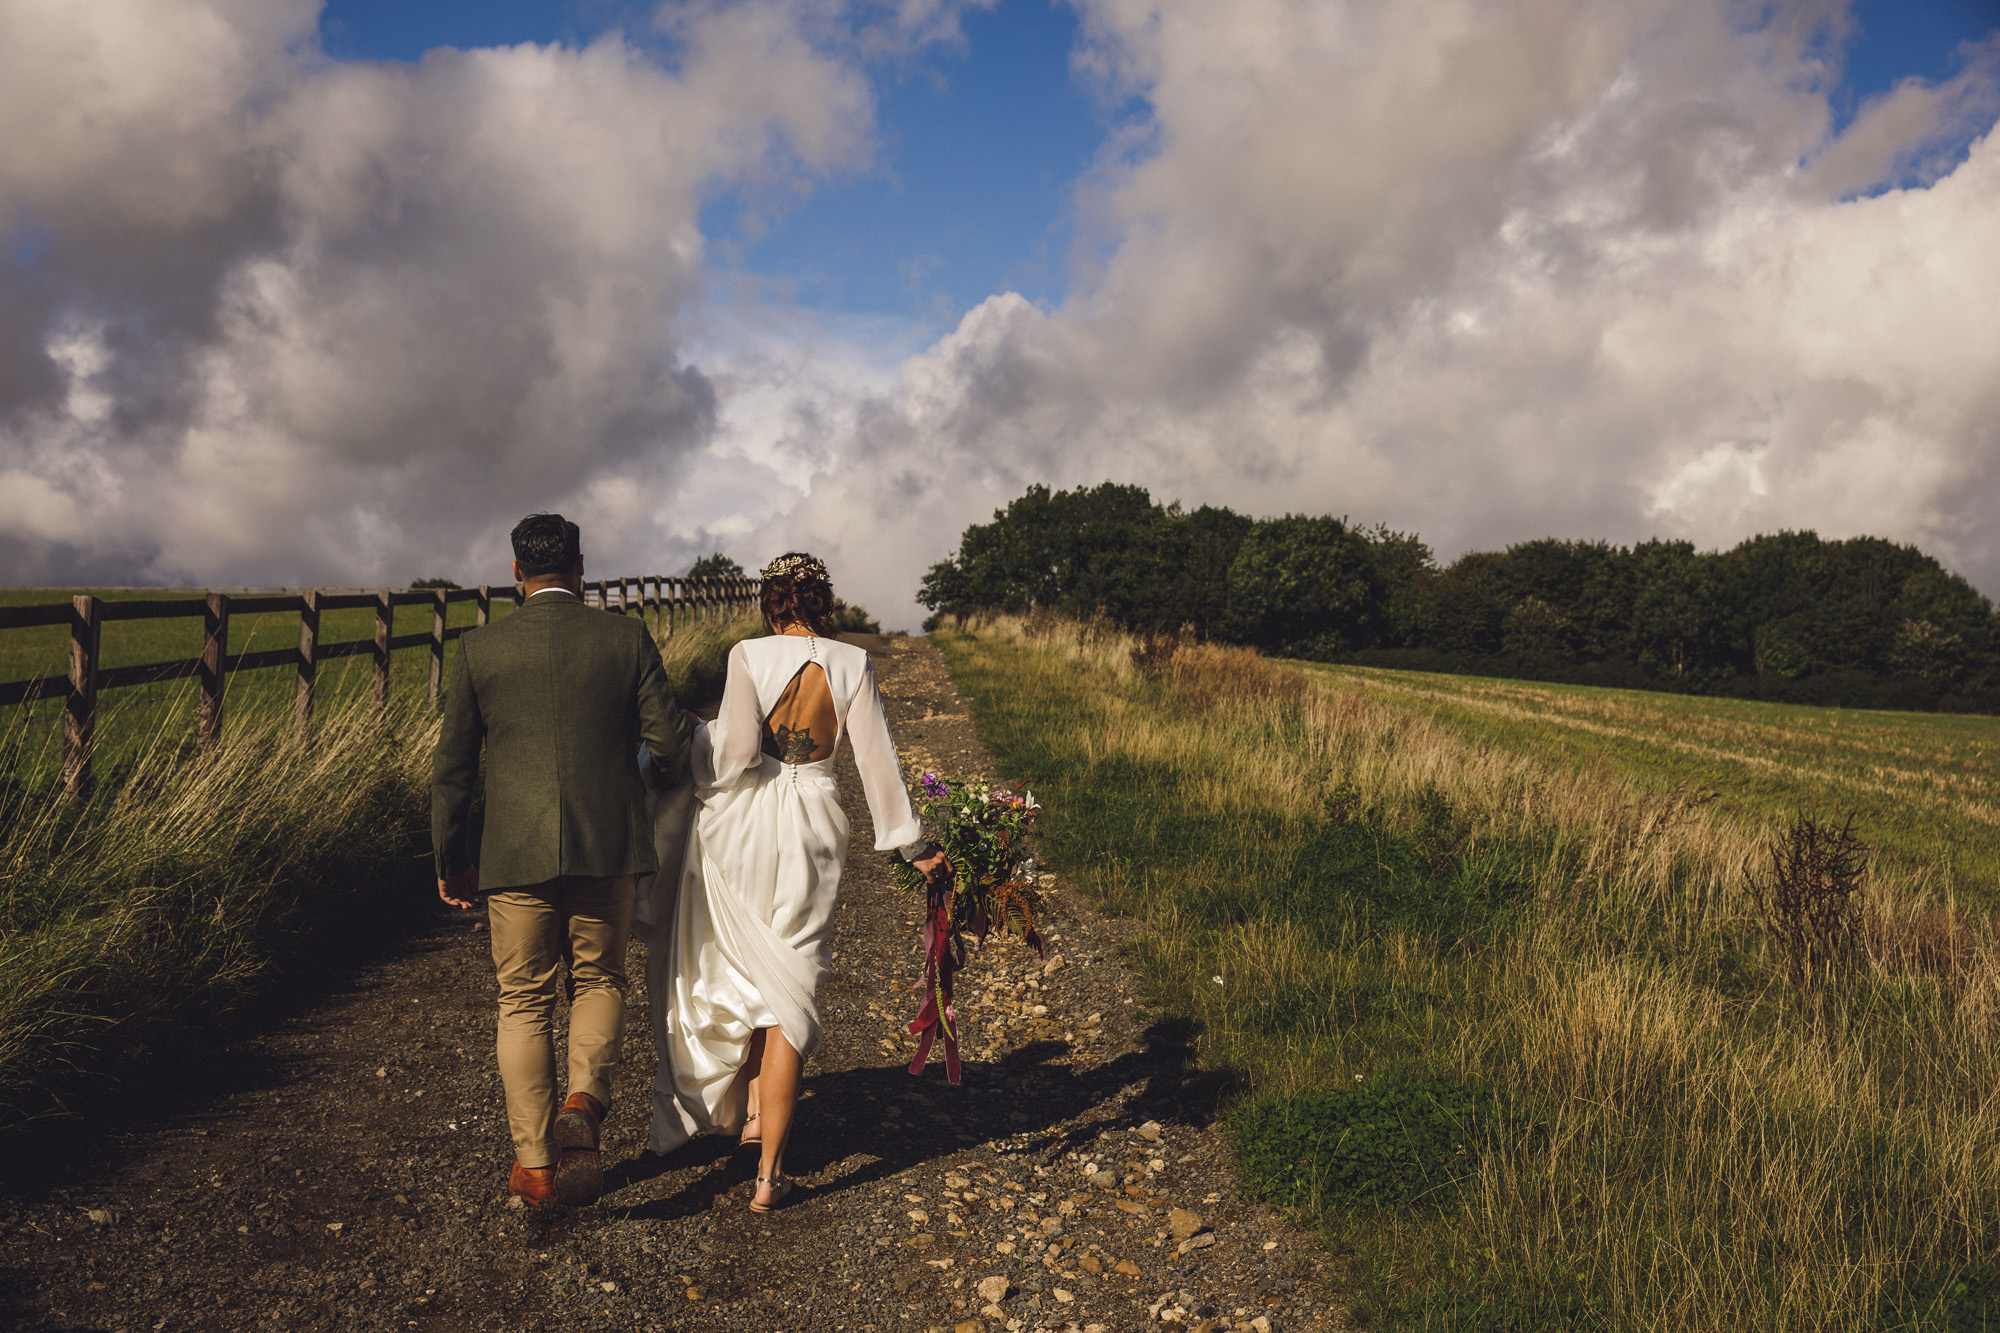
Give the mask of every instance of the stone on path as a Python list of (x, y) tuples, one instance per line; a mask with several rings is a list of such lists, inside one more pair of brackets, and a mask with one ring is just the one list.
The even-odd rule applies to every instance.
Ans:
[(981, 1299), (988, 1303), (996, 1305), (1008, 1295), (1011, 1285), (1009, 1279), (1003, 1275), (995, 1275), (982, 1279), (975, 1288)]

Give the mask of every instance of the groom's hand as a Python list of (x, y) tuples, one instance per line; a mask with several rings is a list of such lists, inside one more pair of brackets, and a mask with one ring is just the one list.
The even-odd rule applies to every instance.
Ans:
[(476, 866), (437, 880), (439, 896), (446, 904), (464, 910), (472, 908), (478, 891), (478, 872)]

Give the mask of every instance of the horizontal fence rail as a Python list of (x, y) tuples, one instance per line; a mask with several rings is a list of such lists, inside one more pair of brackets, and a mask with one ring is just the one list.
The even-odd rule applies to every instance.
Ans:
[[(58, 602), (0, 607), (0, 631), (67, 625), (70, 632), (67, 672), (0, 683), (0, 707), (61, 698), (64, 702), (63, 784), (72, 794), (85, 790), (90, 780), (98, 695), (105, 690), (195, 677), (199, 682), (198, 740), (205, 749), (219, 742), (227, 681), (240, 671), (289, 668), (296, 672), (294, 720), (301, 729), (311, 722), (317, 671), (322, 662), (367, 654), (374, 658), (373, 700), (378, 716), (388, 704), (392, 655), (400, 649), (428, 646), (429, 695), (434, 704), (442, 687), (446, 644), (489, 621), (494, 600), (517, 607), (525, 600), (521, 586), (451, 589), (314, 589), (164, 590), (198, 595), (117, 601), (89, 593)], [(584, 602), (614, 614), (647, 616), (660, 637), (670, 637), (679, 629), (757, 604), (762, 584), (749, 578), (693, 578), (647, 575), (586, 581)], [(196, 617), (203, 621), (203, 648), (197, 657), (107, 668), (99, 664), (103, 624), (114, 621)], [(231, 616), (273, 613), (299, 615), (298, 647), (230, 654), (227, 648)], [(374, 637), (325, 643), (318, 638), (322, 612), (373, 608), (375, 615)], [(429, 629), (395, 635), (395, 609), (430, 607)], [(475, 625), (447, 627), (450, 604), (475, 602)], [(105, 591), (161, 591), (135, 588)]]

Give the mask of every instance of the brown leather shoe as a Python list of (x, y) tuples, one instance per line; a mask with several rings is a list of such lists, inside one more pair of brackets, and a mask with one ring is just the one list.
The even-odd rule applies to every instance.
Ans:
[(554, 1170), (553, 1193), (558, 1202), (571, 1206), (586, 1206), (597, 1201), (603, 1193), (604, 1175), (600, 1153), (590, 1149), (569, 1149), (563, 1151)]
[(509, 1195), (521, 1198), (530, 1206), (539, 1207), (547, 1204), (554, 1198), (556, 1169), (551, 1167), (537, 1168), (526, 1168), (517, 1160), (513, 1162), (509, 1180)]
[(566, 1101), (556, 1120), (554, 1128), (555, 1146), (560, 1150), (586, 1150), (594, 1152), (600, 1148), (599, 1137), (605, 1107), (587, 1093), (573, 1093)]

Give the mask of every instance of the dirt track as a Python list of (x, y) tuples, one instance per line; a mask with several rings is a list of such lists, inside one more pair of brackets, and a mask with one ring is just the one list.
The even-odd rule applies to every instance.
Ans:
[[(1048, 963), (1010, 941), (986, 952), (960, 977), (968, 1055), (962, 1087), (946, 1087), (936, 1061), (919, 1081), (906, 1072), (917, 915), (891, 885), (850, 768), (842, 764), (855, 841), (838, 920), (834, 976), (820, 994), (828, 1038), (812, 1065), (788, 1166), (807, 1186), (800, 1203), (765, 1218), (746, 1209), (755, 1156), (707, 1138), (663, 1160), (643, 1156), (645, 1089), (654, 1071), (641, 987), (634, 986), (625, 1067), (605, 1134), (612, 1189), (597, 1208), (544, 1214), (508, 1207), (503, 1178), (510, 1156), (492, 1053), (492, 975), (482, 917), (431, 912), (392, 954), (347, 975), (333, 991), (215, 1053), (199, 1075), (209, 1092), (151, 1114), (51, 1134), (61, 1149), (12, 1163), (0, 1209), (0, 1328), (29, 1330), (755, 1330), (1074, 1330), (1097, 1333), (1146, 1328), (1333, 1328), (1310, 1244), (1236, 1197), (1224, 1146), (1211, 1121), (1215, 1091), (1189, 1066), (1184, 1033), (1149, 1018), (1117, 956), (1128, 925), (1100, 918), (1058, 879), (1047, 888)], [(921, 640), (890, 640), (876, 661), (905, 760), (962, 773), (991, 770), (936, 650)]]

